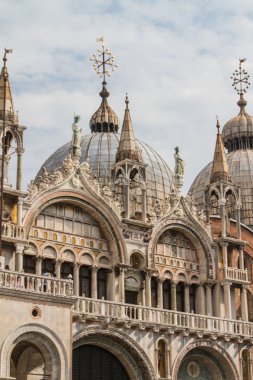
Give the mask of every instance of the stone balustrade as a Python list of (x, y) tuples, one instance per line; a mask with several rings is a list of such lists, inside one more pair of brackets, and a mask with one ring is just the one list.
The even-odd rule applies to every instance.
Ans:
[(73, 280), (67, 280), (46, 276), (40, 276), (26, 273), (14, 272), (7, 270), (0, 270), (0, 288), (6, 288), (15, 290), (19, 290), (24, 292), (39, 293), (48, 295), (53, 296), (57, 296), (64, 297), (73, 296)]
[(22, 226), (18, 226), (18, 225), (6, 222), (4, 222), (2, 226), (2, 234), (3, 238), (15, 239), (20, 240), (24, 240), (25, 238), (24, 228)]
[(229, 267), (224, 269), (224, 276), (226, 280), (228, 280), (236, 282), (241, 282), (239, 283), (246, 282), (244, 283), (248, 282), (248, 273), (247, 269), (243, 270), (244, 269), (240, 269), (232, 268)]
[(135, 305), (111, 302), (113, 301), (96, 300), (88, 298), (81, 297), (76, 301), (74, 312), (81, 315), (86, 316), (86, 318), (99, 317), (109, 318), (116, 322), (125, 321), (133, 325), (137, 323), (164, 329), (165, 328), (172, 328), (173, 331), (182, 330), (194, 331), (201, 334), (228, 335), (234, 335), (240, 337), (242, 336), (253, 337), (253, 323), (250, 323), (239, 320), (231, 320), (209, 316), (186, 313)]

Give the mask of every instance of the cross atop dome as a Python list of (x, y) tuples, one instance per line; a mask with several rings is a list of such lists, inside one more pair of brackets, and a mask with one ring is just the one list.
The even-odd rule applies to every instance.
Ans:
[(239, 59), (239, 70), (235, 70), (231, 77), (233, 81), (232, 85), (235, 90), (240, 97), (239, 101), (237, 103), (240, 108), (240, 113), (244, 113), (245, 111), (245, 106), (247, 105), (247, 101), (245, 100), (243, 95), (246, 94), (248, 88), (249, 88), (250, 84), (249, 80), (250, 76), (242, 67), (242, 65), (246, 60), (246, 58), (242, 58), (244, 59)]
[(118, 118), (116, 114), (111, 108), (108, 103), (107, 99), (110, 94), (107, 89), (106, 76), (110, 77), (112, 73), (118, 65), (114, 61), (115, 57), (113, 56), (111, 51), (107, 48), (105, 46), (103, 37), (97, 38), (97, 42), (101, 42), (101, 49), (97, 49), (97, 56), (95, 53), (90, 59), (93, 63), (93, 67), (97, 74), (103, 79), (102, 86), (102, 90), (100, 93), (102, 100), (101, 104), (97, 111), (93, 114), (90, 120), (90, 125), (91, 131), (95, 133), (100, 132), (117, 132), (119, 127), (119, 122)]
[(97, 39), (97, 42), (101, 42), (102, 49), (97, 49), (97, 57), (95, 53), (90, 59), (93, 63), (93, 67), (97, 74), (102, 78), (103, 78), (103, 82), (105, 82), (106, 76), (110, 77), (112, 72), (118, 67), (118, 65), (114, 63), (115, 56), (113, 56), (111, 51), (106, 47), (105, 46), (104, 39), (105, 38), (101, 37)]
[(242, 95), (246, 93), (248, 88), (250, 84), (249, 80), (250, 76), (243, 68), (242, 70), (242, 62), (243, 64), (246, 60), (246, 58), (242, 58), (244, 59), (239, 59), (239, 70), (235, 70), (231, 77), (231, 78), (233, 81), (232, 85), (237, 93), (238, 95)]

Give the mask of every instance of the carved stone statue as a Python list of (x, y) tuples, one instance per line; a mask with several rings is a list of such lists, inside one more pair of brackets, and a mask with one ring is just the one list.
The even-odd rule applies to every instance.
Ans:
[(82, 130), (79, 126), (78, 123), (80, 119), (80, 116), (75, 116), (74, 118), (74, 122), (72, 125), (72, 130), (73, 132), (71, 145), (72, 147), (72, 152), (74, 156), (76, 155), (80, 155), (81, 153), (81, 134)]
[(72, 173), (74, 169), (74, 165), (72, 160), (71, 155), (69, 155), (64, 159), (63, 164), (63, 168), (66, 176), (71, 174)]
[(184, 174), (184, 162), (182, 158), (180, 157), (179, 153), (179, 149), (177, 146), (175, 149), (174, 160), (175, 158), (175, 176), (180, 176), (181, 178)]

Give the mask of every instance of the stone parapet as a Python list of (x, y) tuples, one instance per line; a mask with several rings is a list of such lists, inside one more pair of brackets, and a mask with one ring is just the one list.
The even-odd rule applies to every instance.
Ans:
[(253, 336), (253, 323), (246, 322), (239, 320), (234, 320), (190, 313), (186, 313), (135, 305), (116, 303), (109, 301), (89, 299), (90, 298), (78, 298), (74, 308), (74, 315), (79, 316), (84, 322), (88, 320), (100, 320), (104, 323), (109, 324), (123, 325), (129, 328), (139, 328), (140, 330), (149, 329), (157, 331), (166, 331), (170, 334), (178, 333), (189, 334), (196, 334), (200, 337), (209, 335), (212, 339), (216, 340), (219, 336), (228, 339), (246, 339), (251, 340)]

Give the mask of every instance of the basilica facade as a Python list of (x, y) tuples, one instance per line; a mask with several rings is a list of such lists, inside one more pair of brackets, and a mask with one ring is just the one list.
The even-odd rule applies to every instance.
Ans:
[[(239, 94), (239, 113), (225, 125), (222, 131), (217, 120), (217, 135), (213, 160), (196, 178), (186, 196), (181, 194), (185, 166), (178, 148), (175, 149), (175, 170), (171, 170), (159, 154), (150, 147), (135, 137), (128, 96), (125, 98), (123, 124), (108, 103), (109, 94), (104, 75), (100, 94), (101, 104), (90, 120), (90, 134), (82, 135), (79, 117), (75, 116), (70, 134), (70, 142), (56, 150), (46, 161), (28, 186), (27, 191), (22, 190), (22, 157), (24, 153), (23, 137), (26, 127), (21, 125), (15, 112), (7, 67), (5, 58), (0, 78), (0, 125), (3, 143), (1, 161), (3, 166), (2, 229), (2, 255), (0, 259), (0, 379), (35, 380), (159, 380), (253, 380), (253, 307), (252, 302), (253, 280), (253, 117), (247, 114), (243, 90)], [(15, 147), (16, 161), (16, 184), (11, 184), (8, 178), (11, 147)], [(29, 156), (29, 145), (25, 152)]]

